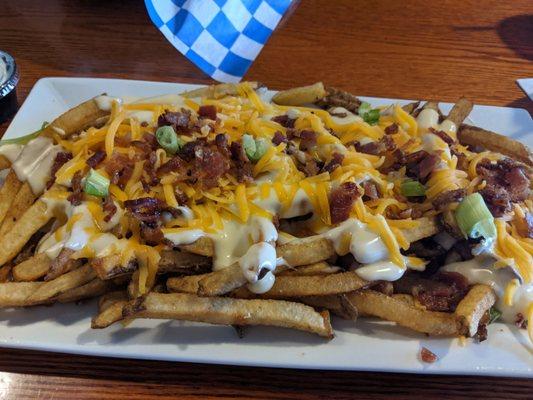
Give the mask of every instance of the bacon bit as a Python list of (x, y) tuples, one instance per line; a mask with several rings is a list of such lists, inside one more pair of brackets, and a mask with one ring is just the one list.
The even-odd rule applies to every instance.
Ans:
[(185, 168), (185, 161), (183, 160), (178, 156), (174, 156), (174, 157), (159, 167), (156, 172), (158, 175), (170, 173), (168, 172), (178, 172), (178, 171), (182, 172)]
[(385, 128), (384, 130), (387, 135), (395, 134), (398, 132), (399, 126), (395, 123), (393, 123)]
[(121, 147), (129, 147), (129, 146), (131, 142), (131, 134), (128, 132), (127, 134), (120, 136), (117, 135), (115, 138), (115, 144), (116, 144)]
[(418, 176), (420, 179), (424, 179), (428, 177), (434, 169), (438, 163), (440, 159), (436, 154), (430, 154), (425, 157), (420, 162), (418, 166)]
[(159, 226), (150, 226), (149, 224), (141, 223), (140, 228), (141, 237), (145, 240), (148, 245), (156, 245), (163, 242), (165, 238), (163, 232)]
[(310, 157), (309, 156), (304, 164), (298, 163), (300, 164), (296, 167), (301, 171), (308, 177), (317, 175), (320, 171), (320, 166), (318, 162), (314, 159)]
[(141, 222), (151, 224), (157, 223), (163, 212), (169, 212), (172, 216), (177, 217), (181, 214), (179, 211), (166, 205), (166, 203), (159, 199), (151, 197), (145, 197), (132, 200), (127, 200), (124, 202), (124, 206), (135, 218)]
[(231, 152), (229, 148), (227, 135), (220, 133), (222, 134), (217, 134), (215, 138), (215, 144), (218, 149), (224, 156), (229, 157), (231, 156)]
[(148, 122), (144, 121), (142, 121), (140, 125), (142, 127), (147, 127), (149, 126)]
[(111, 177), (111, 183), (118, 185), (122, 189), (124, 188), (127, 182), (131, 176), (133, 172), (133, 161), (129, 159), (126, 155), (119, 153), (114, 153), (106, 162), (105, 166), (105, 170)]
[(196, 141), (187, 142), (180, 150), (178, 154), (181, 158), (188, 162), (191, 162), (195, 157), (195, 151), (196, 147), (204, 145), (204, 142), (203, 142), (199, 140), (194, 140)]
[(317, 144), (317, 136), (316, 132), (309, 130), (302, 130), (300, 133), (300, 137), (301, 141), (300, 142), (299, 149), (302, 151), (306, 151), (310, 150), (316, 146)]
[(286, 128), (294, 128), (294, 125), (296, 120), (289, 117), (287, 114), (283, 115), (276, 116), (271, 119), (272, 121), (277, 123)]
[(372, 290), (377, 291), (384, 294), (388, 296), (392, 296), (394, 292), (394, 287), (392, 283), (393, 282), (383, 281), (376, 281), (375, 285), (372, 286)]
[(420, 353), (420, 357), (423, 362), (428, 363), (433, 363), (437, 361), (438, 359), (437, 355), (435, 354), (425, 347), (422, 347)]
[(103, 199), (102, 206), (104, 212), (105, 210), (106, 214), (104, 217), (104, 222), (108, 222), (112, 219), (115, 214), (117, 210), (117, 208), (112, 199), (109, 195)]
[(198, 114), (200, 118), (206, 118), (215, 121), (217, 117), (217, 110), (215, 106), (213, 105), (204, 105), (199, 107)]
[(195, 156), (193, 170), (193, 174), (195, 178), (199, 179), (203, 187), (207, 189), (217, 186), (219, 177), (223, 176), (230, 168), (229, 160), (220, 153), (217, 149), (206, 146), (197, 146), (195, 149)]
[(357, 143), (353, 144), (357, 152), (374, 155), (378, 155), (380, 151), (378, 142), (370, 142), (365, 144), (361, 144), (357, 142)]
[(432, 202), (433, 205), (437, 211), (443, 210), (447, 205), (451, 203), (460, 202), (466, 195), (466, 190), (462, 189), (455, 189), (457, 190), (452, 190), (444, 192), (438, 195)]
[(372, 200), (378, 199), (380, 196), (379, 190), (378, 189), (376, 183), (370, 180), (368, 180), (363, 183), (364, 195), (368, 198)]
[(150, 133), (146, 133), (144, 134), (143, 135), (143, 139), (151, 148), (151, 150), (156, 150), (159, 148), (159, 144), (157, 140), (156, 136)]
[(86, 160), (86, 164), (90, 167), (92, 168), (96, 168), (106, 157), (106, 152), (102, 150), (97, 150), (91, 157)]
[(527, 329), (528, 325), (528, 321), (527, 320), (522, 313), (518, 313), (516, 316), (515, 322), (515, 326), (516, 326), (520, 329)]
[(330, 206), (331, 220), (333, 224), (339, 223), (345, 220), (349, 217), (349, 213), (356, 199), (361, 195), (356, 184), (352, 182), (345, 182), (331, 192), (330, 197)]
[(69, 152), (60, 152), (58, 153), (57, 153), (51, 168), (50, 176), (51, 176), (49, 181), (47, 182), (46, 187), (48, 190), (55, 183), (57, 171), (67, 162), (72, 159), (73, 155)]
[(232, 168), (232, 174), (236, 177), (239, 182), (246, 182), (252, 180), (252, 165), (245, 152), (243, 147), (241, 143), (237, 142), (232, 142), (230, 148), (231, 154), (231, 158), (234, 163), (234, 168)]
[(433, 134), (437, 136), (449, 145), (451, 145), (455, 143), (454, 139), (447, 134), (443, 131), (441, 130), (437, 130), (433, 128), (429, 128), (429, 131)]
[(516, 227), (518, 232), (522, 237), (529, 238), (533, 239), (533, 214), (526, 212), (524, 218), (517, 218), (516, 221)]
[(145, 193), (149, 193), (151, 189), (149, 184), (147, 183), (143, 177), (140, 178), (141, 184)]
[(176, 199), (179, 205), (184, 205), (187, 203), (188, 199), (188, 197), (184, 192), (177, 188), (175, 188), (175, 193)]
[(147, 183), (151, 186), (156, 186), (160, 181), (160, 180), (157, 175), (157, 171), (155, 169), (155, 165), (157, 161), (157, 155), (155, 151), (152, 151), (149, 156), (146, 162), (145, 161), (144, 169), (148, 176), (149, 176), (149, 180)]
[(332, 173), (335, 169), (342, 165), (342, 163), (344, 159), (344, 155), (336, 152), (332, 154), (332, 159), (324, 166), (322, 170), (326, 172)]
[(165, 126), (172, 126), (176, 132), (185, 133), (189, 133), (190, 127), (191, 112), (189, 110), (182, 108), (180, 112), (175, 112), (167, 111), (158, 117), (158, 127)]
[(71, 182), (72, 190), (73, 190), (72, 194), (68, 196), (67, 200), (74, 206), (80, 205), (83, 199), (83, 188), (81, 184), (83, 176), (81, 171), (77, 171), (73, 176)]
[(272, 141), (272, 143), (276, 145), (276, 146), (282, 143), (286, 143), (288, 142), (288, 138), (281, 133), (280, 131), (276, 131), (273, 136)]

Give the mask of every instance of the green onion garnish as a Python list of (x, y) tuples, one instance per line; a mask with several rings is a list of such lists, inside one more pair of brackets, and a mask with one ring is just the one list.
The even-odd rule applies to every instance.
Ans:
[(494, 307), (491, 307), (489, 310), (489, 324), (491, 324), (495, 322), (501, 317), (502, 313), (501, 311)]
[(40, 134), (48, 124), (48, 122), (44, 121), (40, 129), (36, 131), (26, 135), (17, 138), (0, 140), (0, 146), (2, 145), (13, 144), (26, 144), (33, 139), (40, 135)]
[(364, 121), (371, 125), (375, 125), (379, 122), (380, 114), (380, 110), (378, 109), (372, 109), (370, 104), (367, 102), (362, 102), (358, 110), (358, 114), (362, 117)]
[(413, 180), (410, 180), (403, 182), (401, 186), (401, 192), (404, 196), (409, 197), (415, 197), (424, 196), (426, 191), (426, 190), (425, 186), (420, 183), (419, 181)]
[(256, 162), (263, 157), (267, 150), (268, 146), (265, 140), (261, 139), (254, 140), (252, 136), (245, 133), (242, 137), (242, 145), (245, 152), (250, 161)]
[(496, 229), (493, 217), (486, 205), (482, 196), (478, 193), (474, 193), (465, 197), (461, 202), (455, 212), (455, 216), (459, 227), (465, 237), (476, 238), (482, 237), (486, 240), (490, 240), (496, 238)]
[(108, 195), (110, 182), (107, 178), (99, 173), (93, 169), (91, 169), (88, 174), (85, 180), (84, 187), (84, 192), (90, 195), (100, 197), (104, 197)]
[(161, 147), (171, 154), (174, 154), (180, 150), (184, 143), (182, 139), (179, 138), (174, 130), (171, 126), (162, 126), (157, 129), (156, 134), (156, 138)]

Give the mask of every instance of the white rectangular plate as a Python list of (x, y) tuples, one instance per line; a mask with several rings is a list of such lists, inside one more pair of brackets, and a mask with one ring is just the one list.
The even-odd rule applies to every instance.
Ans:
[[(357, 370), (449, 374), (491, 375), (533, 377), (533, 348), (523, 331), (500, 324), (489, 326), (489, 339), (479, 345), (469, 340), (466, 346), (461, 346), (458, 340), (429, 338), (386, 323), (370, 320), (361, 320), (356, 323), (334, 319), (336, 337), (328, 342), (309, 334), (281, 329), (260, 327), (247, 328), (244, 339), (239, 339), (231, 327), (227, 327), (171, 321), (135, 321), (124, 329), (120, 323), (105, 330), (90, 330), (90, 318), (96, 311), (95, 302), (89, 302), (82, 305), (69, 304), (21, 309), (0, 310), (0, 346), (102, 356), (222, 364), (317, 369)], [(6, 132), (6, 138), (20, 136), (38, 129), (44, 121), (49, 121), (69, 108), (93, 96), (106, 92), (111, 95), (142, 97), (181, 92), (196, 86), (191, 85), (137, 81), (78, 78), (46, 78), (38, 81)], [(477, 125), (521, 140), (531, 146), (533, 142), (533, 123), (526, 110), (491, 106), (476, 106), (469, 118)], [(423, 364), (418, 357), (422, 345), (439, 355), (439, 361), (433, 364)], [(373, 104), (389, 104), (400, 100), (367, 98)], [(443, 104), (443, 108), (446, 112), (451, 104)]]

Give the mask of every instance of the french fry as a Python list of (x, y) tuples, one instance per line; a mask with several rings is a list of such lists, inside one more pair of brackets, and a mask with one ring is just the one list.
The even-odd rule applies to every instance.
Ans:
[(184, 320), (225, 325), (266, 325), (291, 328), (317, 334), (328, 339), (333, 337), (333, 332), (330, 324), (328, 312), (318, 313), (311, 307), (298, 303), (275, 300), (246, 300), (218, 297), (199, 297), (195, 295), (180, 293), (163, 294), (157, 293), (150, 293), (145, 296), (129, 302), (123, 310), (123, 317)]
[(128, 260), (123, 260), (122, 254), (111, 254), (111, 255), (95, 258), (90, 261), (90, 264), (100, 279), (105, 280), (111, 279), (120, 276), (130, 274), (137, 269), (138, 265), (133, 256)]
[(206, 237), (202, 237), (190, 244), (179, 246), (183, 250), (191, 253), (208, 257), (212, 257), (214, 253), (214, 248), (211, 239)]
[(101, 296), (98, 301), (98, 308), (100, 312), (103, 311), (116, 302), (122, 300), (129, 300), (127, 293), (123, 290), (118, 290), (110, 292), (109, 292)]
[(313, 103), (323, 98), (327, 94), (322, 82), (318, 82), (312, 85), (294, 88), (278, 92), (273, 96), (272, 101), (277, 104), (292, 106), (298, 106)]
[(470, 113), (473, 107), (473, 105), (470, 101), (463, 97), (457, 101), (448, 114), (447, 119), (451, 121), (458, 127), (459, 127)]
[(81, 260), (71, 258), (75, 251), (67, 248), (64, 248), (54, 260), (50, 264), (50, 268), (48, 272), (45, 277), (45, 281), (49, 281), (54, 279), (68, 272), (78, 268), (81, 266), (82, 262)]
[(0, 189), (0, 223), (4, 220), (13, 202), (14, 198), (14, 194), (18, 192), (22, 184), (19, 180), (15, 172), (11, 169), (7, 175), (5, 179), (4, 183)]
[(9, 168), (11, 165), (11, 163), (8, 158), (7, 159), (4, 155), (0, 155), (0, 170), (3, 170)]
[(346, 294), (347, 298), (353, 303), (360, 313), (377, 317), (389, 321), (395, 322), (399, 325), (406, 327), (415, 331), (437, 336), (457, 336), (461, 335), (461, 324), (457, 319), (454, 314), (439, 312), (422, 310), (411, 306), (402, 300), (371, 290), (362, 290)]
[(341, 267), (332, 266), (325, 262), (318, 262), (318, 263), (297, 267), (299, 268), (289, 269), (275, 274), (278, 276), (296, 276), (319, 275), (324, 275), (333, 274), (341, 271)]
[[(198, 295), (203, 296), (216, 296), (225, 294), (243, 286), (247, 283), (247, 280), (243, 273), (241, 267), (237, 264), (232, 265), (232, 266), (216, 271), (207, 274), (198, 281)], [(191, 279), (191, 286), (195, 281)]]
[(525, 164), (530, 167), (533, 167), (533, 155), (531, 151), (527, 146), (520, 142), (491, 131), (465, 124), (462, 124), (458, 130), (457, 136), (459, 141), (464, 145), (473, 146), (481, 146), (485, 149), (503, 154)]
[(127, 294), (123, 291), (121, 292), (113, 292), (108, 295), (104, 295), (99, 302), (99, 313), (91, 320), (91, 327), (94, 329), (103, 329), (123, 319), (123, 309), (128, 303)]
[(53, 280), (46, 282), (31, 294), (31, 295), (28, 299), (28, 303), (32, 304), (36, 304), (44, 302), (66, 291), (83, 285), (96, 278), (96, 274), (89, 264), (87, 264), (77, 269), (69, 272)]
[(70, 109), (58, 117), (45, 127), (41, 135), (51, 137), (58, 135), (63, 137), (67, 137), (82, 130), (87, 127), (97, 125), (98, 121), (109, 116), (109, 111), (100, 109), (95, 99), (90, 99)]
[(462, 325), (466, 335), (472, 338), (477, 333), (480, 321), (483, 316), (496, 302), (496, 296), (493, 290), (489, 286), (483, 285), (474, 285), (469, 291), (467, 295), (462, 299), (455, 310), (455, 314)]
[(16, 194), (10, 207), (6, 214), (4, 219), (0, 227), (0, 236), (7, 234), (14, 225), (19, 218), (25, 213), (34, 202), (36, 198), (31, 189), (30, 185), (26, 182), (24, 182)]
[[(238, 95), (238, 85), (231, 83), (222, 83), (224, 84), (211, 85), (189, 91), (184, 92), (180, 93), (181, 96), (189, 98), (205, 98), (218, 99), (230, 95)], [(260, 85), (256, 82), (249, 81), (248, 83), (253, 90), (257, 89)]]
[(357, 114), (361, 101), (354, 95), (348, 92), (332, 87), (326, 87), (326, 95), (316, 101), (316, 105), (317, 105), (323, 108), (331, 108), (342, 107), (355, 114)]
[(116, 286), (110, 281), (105, 281), (98, 279), (94, 279), (83, 285), (66, 291), (65, 291), (53, 299), (61, 303), (66, 303), (73, 302), (102, 295), (112, 289)]
[(206, 272), (211, 269), (212, 261), (210, 258), (196, 254), (184, 251), (161, 251), (161, 258), (158, 265), (158, 273), (175, 273), (188, 275), (195, 274), (202, 272)]
[(12, 266), (10, 265), (5, 265), (1, 267), (0, 268), (0, 283), (6, 282), (8, 281), (12, 270)]
[(323, 308), (344, 319), (356, 321), (359, 314), (357, 309), (346, 296), (345, 294), (341, 294), (337, 295), (317, 296), (311, 296), (299, 298), (298, 301), (313, 307), (316, 308)]
[(406, 240), (411, 243), (434, 235), (438, 233), (440, 229), (436, 218), (423, 217), (416, 220), (418, 224), (415, 228), (403, 229), (402, 232)]
[(9, 233), (0, 237), (0, 266), (13, 259), (25, 245), (34, 233), (35, 233), (48, 222), (52, 218), (52, 214), (47, 212), (47, 206), (43, 201), (39, 200), (29, 208), (15, 224), (12, 228)]
[(40, 282), (8, 282), (6, 283), (0, 283), (0, 308), (15, 307), (26, 306), (36, 304), (28, 301), (29, 298), (46, 283)]
[(15, 281), (35, 281), (41, 278), (46, 275), (50, 268), (52, 262), (48, 256), (44, 253), (38, 253), (26, 260), (13, 267), (12, 274)]
[(420, 101), (415, 101), (417, 102), (412, 102), (404, 105), (403, 107), (402, 105), (402, 109), (409, 114), (413, 114), (414, 111), (417, 110), (420, 104)]

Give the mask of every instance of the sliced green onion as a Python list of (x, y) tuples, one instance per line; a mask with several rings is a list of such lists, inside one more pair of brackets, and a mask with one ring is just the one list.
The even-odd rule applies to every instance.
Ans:
[(0, 147), (1, 145), (14, 144), (25, 144), (40, 135), (40, 134), (48, 124), (47, 122), (43, 122), (43, 123), (40, 129), (36, 131), (26, 135), (17, 138), (0, 140)]
[(478, 193), (474, 193), (465, 197), (458, 206), (455, 212), (455, 216), (459, 227), (465, 237), (476, 238), (483, 238), (486, 240), (490, 240), (496, 238), (496, 229), (493, 217), (486, 205), (482, 196)]
[(424, 196), (427, 188), (418, 181), (414, 180), (410, 180), (402, 183), (401, 188), (401, 192), (404, 196), (409, 197), (413, 197)]
[(48, 121), (44, 121), (41, 126), (41, 130), (44, 130), (49, 124), (49, 122)]
[(162, 126), (157, 129), (156, 134), (156, 138), (160, 146), (168, 152), (174, 154), (179, 151), (184, 144), (183, 139), (179, 138), (174, 130), (171, 126)]
[(371, 111), (371, 107), (370, 103), (366, 102), (362, 102), (359, 107), (358, 110), (358, 112), (359, 116), (363, 117), (364, 115), (370, 111)]
[(378, 123), (379, 122), (380, 114), (380, 110), (378, 109), (373, 109), (371, 110), (365, 114), (363, 116), (364, 121), (371, 125), (374, 125)]
[(256, 142), (252, 136), (245, 133), (242, 137), (242, 145), (245, 152), (248, 158), (251, 160), (254, 156), (257, 150)]
[(256, 150), (254, 154), (250, 157), (249, 157), (252, 162), (256, 162), (263, 157), (263, 156), (266, 152), (268, 148), (268, 146), (265, 140), (263, 139), (259, 139), (255, 141)]
[(88, 174), (85, 180), (84, 187), (84, 192), (90, 195), (100, 197), (104, 197), (108, 195), (110, 182), (109, 179), (99, 173), (93, 169), (91, 169)]
[(502, 313), (501, 311), (494, 307), (491, 307), (489, 310), (489, 324), (491, 324), (495, 322), (501, 317)]

